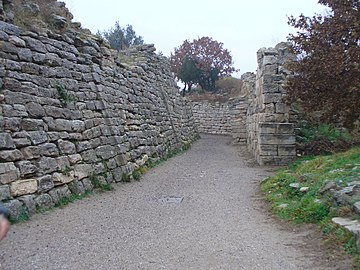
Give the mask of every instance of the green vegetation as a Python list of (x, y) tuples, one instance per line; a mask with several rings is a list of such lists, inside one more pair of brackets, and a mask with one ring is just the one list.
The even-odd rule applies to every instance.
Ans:
[(75, 102), (77, 100), (75, 96), (71, 94), (66, 90), (62, 84), (57, 84), (56, 87), (58, 93), (58, 97), (60, 101), (63, 106), (71, 102)]
[(110, 44), (111, 48), (115, 49), (119, 51), (124, 50), (134, 45), (140, 45), (144, 44), (144, 41), (142, 36), (137, 36), (136, 33), (131, 25), (127, 25), (125, 29), (125, 27), (121, 27), (118, 21), (116, 21), (114, 27), (108, 30), (106, 30), (102, 32), (98, 31), (97, 35), (106, 40)]
[(10, 223), (13, 224), (14, 224), (26, 221), (30, 219), (28, 213), (25, 208), (24, 206), (21, 210), (20, 214), (16, 217), (15, 218), (10, 216)]
[(98, 189), (102, 191), (109, 191), (113, 190), (113, 188), (111, 184), (107, 183), (101, 182), (95, 174), (91, 174), (89, 178), (90, 182), (91, 182), (95, 189)]
[(63, 207), (75, 201), (80, 200), (89, 196), (92, 194), (90, 191), (87, 191), (81, 194), (71, 194), (70, 196), (61, 198), (55, 205), (55, 207)]
[(358, 180), (360, 175), (360, 147), (356, 147), (344, 152), (326, 156), (311, 156), (300, 159), (296, 161), (287, 168), (279, 170), (275, 175), (266, 179), (261, 185), (261, 189), (265, 194), (267, 199), (271, 204), (272, 211), (280, 218), (296, 223), (312, 223), (319, 224), (323, 231), (330, 239), (343, 246), (346, 251), (358, 258), (359, 254), (356, 248), (356, 244), (352, 234), (332, 223), (331, 218), (335, 216), (346, 216), (351, 213), (351, 209), (346, 206), (335, 206), (332, 202), (332, 197), (326, 193), (320, 194), (320, 189), (330, 182), (334, 183), (339, 187), (346, 187), (348, 183)]

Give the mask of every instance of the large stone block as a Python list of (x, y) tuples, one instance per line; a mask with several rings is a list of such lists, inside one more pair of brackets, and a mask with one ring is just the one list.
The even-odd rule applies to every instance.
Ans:
[(16, 162), (16, 165), (19, 169), (20, 170), (20, 174), (22, 177), (27, 175), (32, 174), (38, 171), (38, 170), (37, 166), (36, 166), (29, 161), (28, 160), (24, 160), (22, 161)]
[(267, 123), (261, 123), (260, 121), (259, 126), (259, 130), (260, 134), (289, 134), (293, 135), (294, 133), (294, 124), (290, 123), (271, 123), (265, 122)]
[(38, 183), (38, 191), (42, 193), (42, 192), (46, 192), (50, 190), (54, 187), (54, 184), (53, 179), (51, 175), (46, 175), (41, 177), (40, 177), (37, 179)]
[(0, 150), (15, 149), (15, 145), (11, 136), (9, 133), (0, 133)]
[(72, 154), (76, 153), (76, 148), (75, 144), (69, 141), (64, 140), (60, 140), (59, 139), (58, 144), (60, 151), (60, 153), (65, 154)]
[(74, 175), (77, 180), (81, 180), (89, 176), (93, 173), (94, 169), (90, 164), (78, 164), (74, 166)]
[(295, 157), (296, 155), (296, 146), (294, 145), (279, 145), (278, 148), (278, 155), (281, 156), (291, 156)]
[(10, 189), (8, 185), (3, 185), (1, 186), (0, 187), (0, 201), (6, 200), (10, 198)]
[(295, 135), (279, 134), (260, 134), (259, 139), (259, 144), (270, 145), (274, 144), (277, 145), (288, 145), (295, 144)]
[(35, 179), (28, 179), (26, 180), (21, 180), (13, 182), (10, 185), (10, 192), (13, 197), (30, 194), (32, 194), (36, 192), (38, 187), (37, 184), (37, 180)]
[(33, 145), (36, 145), (47, 142), (48, 138), (46, 132), (44, 131), (28, 131), (29, 137)]
[(21, 151), (17, 150), (8, 150), (0, 151), (0, 161), (5, 162), (10, 162), (20, 160), (23, 158)]
[(7, 163), (0, 163), (0, 183), (3, 184), (7, 184), (12, 182), (18, 180), (20, 176), (20, 172), (18, 168), (11, 162)]
[(66, 184), (72, 182), (75, 178), (75, 176), (74, 171), (70, 171), (65, 174), (61, 173), (54, 173), (53, 176), (53, 180), (55, 185), (61, 185)]

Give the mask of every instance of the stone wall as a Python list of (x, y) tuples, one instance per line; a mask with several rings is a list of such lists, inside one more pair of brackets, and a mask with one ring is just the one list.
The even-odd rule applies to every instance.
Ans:
[(7, 23), (0, 21), (0, 172), (0, 200), (4, 201), (14, 216), (20, 215), (24, 210), (30, 214), (34, 213), (37, 207), (50, 207), (57, 203), (61, 198), (91, 190), (95, 180), (104, 183), (120, 182), (125, 175), (129, 175), (150, 158), (160, 157), (170, 150), (191, 142), (197, 135), (192, 116), (190, 104), (180, 96), (167, 59), (154, 53), (155, 49), (152, 45), (139, 46), (119, 54), (109, 48), (107, 44), (93, 35), (70, 30), (60, 35), (45, 30), (29, 32)]
[(284, 67), (286, 60), (294, 56), (288, 53), (287, 43), (280, 43), (274, 48), (262, 48), (257, 53), (258, 68), (256, 75), (255, 87), (250, 97), (246, 123), (248, 136), (247, 143), (249, 151), (253, 153), (256, 159), (259, 164), (280, 165), (287, 164), (295, 158), (296, 153), (294, 127), (294, 123), (291, 123), (291, 116), (290, 107), (284, 103), (283, 99), (285, 95), (285, 91), (283, 85), (289, 73)]
[(231, 115), (230, 109), (228, 103), (203, 101), (199, 101), (197, 102), (193, 102), (193, 109), (192, 107), (195, 122), (198, 128), (199, 132), (203, 133), (227, 135), (231, 133), (232, 129), (230, 121)]
[(287, 164), (295, 158), (296, 152), (295, 145), (294, 122), (289, 106), (282, 101), (285, 94), (283, 85), (289, 73), (284, 67), (286, 60), (293, 57), (288, 51), (286, 43), (280, 43), (274, 48), (263, 48), (258, 51), (258, 67), (256, 75), (252, 73), (244, 73), (241, 78), (243, 82), (242, 91), (242, 95), (236, 98), (233, 98), (224, 103), (197, 102), (193, 104), (194, 118), (199, 127), (199, 131), (208, 133), (232, 135), (235, 143), (247, 144), (249, 151), (252, 153), (259, 164), (278, 165), (282, 165)]

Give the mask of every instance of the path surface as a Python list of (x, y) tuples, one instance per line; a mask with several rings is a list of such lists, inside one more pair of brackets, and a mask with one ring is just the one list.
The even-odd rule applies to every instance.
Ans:
[[(256, 166), (248, 166), (239, 149), (229, 144), (230, 139), (226, 137), (203, 135), (201, 140), (195, 143), (189, 151), (166, 162), (148, 172), (141, 181), (128, 184), (117, 184), (114, 191), (97, 194), (63, 208), (56, 209), (45, 214), (32, 217), (31, 221), (13, 226), (6, 240), (0, 243), (2, 269), (139, 269), (325, 269), (349, 269), (345, 266), (337, 267), (325, 260), (322, 251), (312, 246), (304, 248), (308, 243), (309, 233), (303, 230), (295, 232), (285, 228), (269, 216), (259, 195), (258, 188), (259, 181), (270, 174), (269, 169)], [(158, 200), (165, 196), (183, 197), (182, 203), (163, 203)]]

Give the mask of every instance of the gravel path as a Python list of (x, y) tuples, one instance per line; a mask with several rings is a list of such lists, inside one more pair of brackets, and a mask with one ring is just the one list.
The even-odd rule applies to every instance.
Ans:
[[(306, 249), (311, 234), (306, 230), (291, 231), (272, 218), (267, 212), (258, 191), (259, 181), (271, 173), (271, 168), (263, 168), (256, 166), (249, 166), (238, 148), (230, 145), (229, 137), (203, 135), (201, 140), (195, 143), (189, 151), (162, 164), (144, 175), (141, 181), (128, 184), (117, 184), (114, 191), (99, 193), (65, 207), (32, 217), (31, 221), (13, 226), (8, 236), (0, 245), (0, 263), (3, 269), (131, 269), (315, 269), (350, 269), (332, 266), (323, 254), (322, 250), (313, 243)], [(170, 202), (158, 200), (170, 195)], [(177, 197), (183, 197), (182, 203), (178, 203)]]

